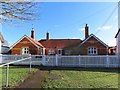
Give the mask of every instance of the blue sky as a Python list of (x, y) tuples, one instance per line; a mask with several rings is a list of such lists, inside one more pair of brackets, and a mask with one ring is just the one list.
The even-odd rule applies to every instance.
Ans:
[(115, 35), (118, 29), (118, 15), (117, 2), (46, 2), (40, 3), (38, 2), (40, 6), (40, 7), (36, 9), (39, 14), (40, 12), (39, 20), (35, 21), (27, 22), (21, 22), (18, 24), (17, 25), (9, 24), (8, 23), (2, 24), (2, 28), (1, 31), (5, 39), (11, 43), (11, 45), (21, 38), (22, 36), (26, 34), (30, 36), (30, 33), (33, 26), (35, 30), (35, 36), (37, 40), (44, 39), (46, 38), (46, 32), (48, 32), (50, 33), (50, 37), (51, 39), (55, 38), (64, 39), (64, 38), (68, 39), (72, 38), (73, 39), (79, 38), (77, 39), (84, 39), (84, 28), (86, 23), (87, 23), (89, 27), (89, 31), (90, 35), (92, 33), (94, 34), (107, 44), (108, 44), (111, 46), (115, 45)]

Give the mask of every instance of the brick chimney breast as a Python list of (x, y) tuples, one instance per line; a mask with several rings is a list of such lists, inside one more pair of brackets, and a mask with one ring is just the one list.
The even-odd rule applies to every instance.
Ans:
[(85, 30), (85, 39), (89, 37), (89, 28), (86, 23)]
[(50, 36), (48, 31), (46, 34), (46, 39), (49, 40)]
[(31, 33), (31, 38), (35, 39), (35, 33), (34, 28), (32, 28)]

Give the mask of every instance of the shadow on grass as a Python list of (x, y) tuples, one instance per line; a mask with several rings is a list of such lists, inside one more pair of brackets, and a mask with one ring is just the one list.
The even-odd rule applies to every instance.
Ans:
[(50, 70), (48, 71), (53, 70), (67, 70), (80, 71), (87, 71), (100, 72), (109, 72), (113, 73), (111, 72), (115, 73), (119, 73), (120, 71), (119, 69), (120, 69), (120, 68), (104, 68), (92, 67), (58, 67), (60, 66), (57, 67), (53, 66), (55, 67), (51, 66), (42, 66), (38, 68), (41, 70)]
[[(73, 71), (71, 70), (76, 71), (86, 71), (99, 72), (107, 72), (116, 73), (120, 73), (120, 68), (109, 68), (95, 67), (71, 67), (57, 66), (45, 66), (39, 65), (41, 66), (36, 65), (38, 66), (32, 66), (32, 68), (36, 68), (40, 70), (46, 71), (57, 70), (68, 70)], [(22, 68), (20, 67), (25, 68), (29, 68), (29, 64), (28, 66), (20, 65), (19, 66), (17, 65), (18, 66), (14, 65), (15, 66), (18, 68)], [(15, 68), (14, 66), (13, 68)], [(12, 66), (13, 66), (13, 65), (12, 64)]]

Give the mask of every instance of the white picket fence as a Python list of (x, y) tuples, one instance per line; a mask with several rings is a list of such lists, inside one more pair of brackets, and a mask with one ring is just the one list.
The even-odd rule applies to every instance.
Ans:
[[(118, 58), (118, 56), (114, 55), (109, 56), (107, 55), (88, 56), (65, 56), (53, 55), (49, 56), (45, 55), (2, 55), (2, 63), (6, 63), (16, 60), (28, 57), (31, 57), (31, 64), (33, 65), (37, 65), (52, 66), (65, 66), (70, 67), (68, 66), (73, 67), (119, 67), (120, 61)], [(27, 60), (25, 61), (20, 62), (14, 64), (18, 65), (29, 65), (29, 59), (28, 61)]]
[[(16, 60), (23, 59), (29, 57), (31, 57), (31, 61), (32, 65), (41, 65), (42, 63), (43, 55), (2, 55), (2, 62), (3, 64), (15, 61)], [(13, 64), (15, 65), (29, 65), (29, 60), (24, 60), (26, 61), (23, 61), (19, 62)]]

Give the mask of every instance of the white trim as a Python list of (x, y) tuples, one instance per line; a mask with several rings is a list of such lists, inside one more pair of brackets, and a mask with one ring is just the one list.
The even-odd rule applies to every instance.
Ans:
[(27, 35), (25, 35), (21, 38), (14, 44), (10, 47), (10, 50), (22, 40), (25, 38), (26, 38), (38, 48), (41, 46), (36, 45), (34, 42), (29, 39)]
[(45, 48), (41, 49), (44, 51), (42, 51), (43, 53), (41, 54), (45, 55)]
[(97, 42), (98, 41), (106, 47), (108, 47), (108, 45), (107, 45), (103, 42), (97, 37), (93, 34), (90, 35), (90, 36), (83, 41), (80, 45), (81, 46), (83, 44), (93, 36), (96, 40), (97, 38)]

